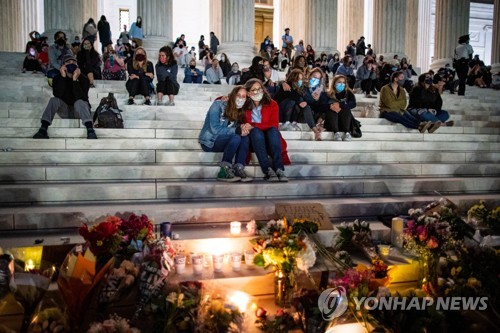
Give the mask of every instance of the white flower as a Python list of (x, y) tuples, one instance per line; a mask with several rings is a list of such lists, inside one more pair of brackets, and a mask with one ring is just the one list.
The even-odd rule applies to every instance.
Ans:
[(300, 270), (305, 271), (307, 271), (310, 267), (314, 266), (316, 259), (316, 254), (312, 243), (307, 236), (304, 240), (305, 245), (306, 243), (306, 248), (298, 254), (296, 261), (297, 262), (297, 266)]
[(169, 294), (166, 299), (167, 301), (168, 302), (173, 304), (177, 303), (178, 297), (177, 298), (177, 294), (178, 293), (173, 292), (169, 293)]
[(346, 222), (342, 222), (340, 225), (341, 228), (347, 228), (347, 226), (348, 226)]
[(283, 219), (279, 219), (277, 222), (277, 224), (280, 229), (284, 229), (285, 227), (285, 221)]
[(364, 228), (368, 227), (368, 223), (365, 221), (364, 220), (361, 224), (362, 227)]

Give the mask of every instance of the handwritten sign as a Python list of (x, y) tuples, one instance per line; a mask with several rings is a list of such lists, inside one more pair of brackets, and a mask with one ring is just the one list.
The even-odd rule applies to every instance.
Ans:
[(321, 230), (332, 230), (333, 228), (332, 224), (326, 211), (322, 204), (318, 203), (278, 203), (275, 207), (275, 211), (278, 218), (285, 217), (291, 221), (294, 219), (302, 219), (310, 221), (319, 223), (320, 227), (318, 228)]

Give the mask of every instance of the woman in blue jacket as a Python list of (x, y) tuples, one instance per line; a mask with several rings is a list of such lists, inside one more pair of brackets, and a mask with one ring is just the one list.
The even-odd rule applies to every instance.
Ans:
[(199, 142), (204, 152), (223, 152), (222, 160), (220, 164), (220, 170), (217, 177), (218, 181), (233, 182), (240, 181), (245, 182), (252, 181), (251, 177), (247, 176), (244, 170), (249, 149), (249, 140), (248, 135), (252, 127), (251, 125), (245, 123), (245, 113), (244, 109), (247, 99), (247, 92), (243, 86), (236, 86), (231, 92), (225, 102), (221, 99), (214, 101), (207, 113), (203, 127), (199, 135)]
[(159, 54), (158, 61), (155, 67), (158, 82), (157, 85), (157, 104), (161, 105), (164, 94), (168, 95), (169, 100), (164, 104), (167, 105), (174, 106), (174, 96), (178, 94), (180, 85), (177, 81), (178, 66), (172, 50), (169, 46), (165, 46), (160, 49)]

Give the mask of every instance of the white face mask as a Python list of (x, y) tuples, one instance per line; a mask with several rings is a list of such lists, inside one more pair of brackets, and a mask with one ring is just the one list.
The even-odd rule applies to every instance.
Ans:
[(222, 55), (220, 59), (222, 60), (220, 61), (225, 61), (225, 57), (223, 56)]
[(258, 102), (260, 102), (262, 99), (264, 94), (262, 92), (257, 94), (256, 94), (252, 96), (251, 97), (252, 100)]
[(246, 101), (246, 99), (244, 98), (236, 98), (236, 102), (235, 100), (237, 108), (239, 109), (243, 107)]

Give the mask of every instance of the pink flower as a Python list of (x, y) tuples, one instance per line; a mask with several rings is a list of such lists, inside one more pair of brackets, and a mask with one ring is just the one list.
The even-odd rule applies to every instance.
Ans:
[(267, 312), (264, 308), (260, 307), (256, 310), (255, 314), (257, 318), (265, 318), (267, 314)]
[(437, 248), (439, 244), (437, 239), (433, 236), (427, 241), (427, 246), (431, 249), (433, 249)]
[(418, 226), (417, 229), (417, 233), (420, 241), (425, 241), (427, 239), (428, 235), (428, 231), (427, 227), (422, 226)]
[(277, 317), (285, 315), (284, 314), (284, 310), (280, 308), (281, 309), (277, 309), (276, 314)]

